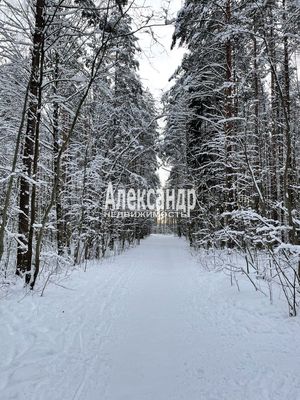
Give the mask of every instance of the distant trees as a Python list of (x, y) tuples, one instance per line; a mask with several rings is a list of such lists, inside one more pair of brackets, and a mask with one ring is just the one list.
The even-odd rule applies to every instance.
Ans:
[[(149, 232), (149, 222), (145, 220), (126, 220), (105, 218), (102, 207), (107, 183), (113, 181), (116, 186), (158, 185), (156, 153), (157, 131), (155, 106), (151, 95), (144, 90), (137, 73), (138, 65), (136, 60), (137, 42), (131, 30), (131, 21), (126, 8), (127, 1), (43, 0), (30, 1), (13, 5), (5, 2), (0, 5), (1, 28), (0, 33), (1, 81), (8, 83), (1, 87), (3, 94), (0, 104), (0, 123), (6, 136), (5, 146), (1, 146), (1, 195), (0, 258), (6, 274), (15, 264), (17, 273), (33, 289), (41, 267), (50, 263), (61, 268), (64, 262), (79, 263), (87, 259), (102, 257), (108, 249), (115, 251), (141, 238)], [(141, 28), (150, 20), (140, 21)]]

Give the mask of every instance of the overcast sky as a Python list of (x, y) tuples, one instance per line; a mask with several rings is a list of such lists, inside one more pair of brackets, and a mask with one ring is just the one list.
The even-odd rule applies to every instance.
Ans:
[[(149, 34), (145, 33), (139, 34), (140, 41), (140, 45), (142, 49), (142, 53), (140, 57), (140, 77), (141, 75), (145, 87), (149, 88), (158, 101), (162, 93), (171, 85), (167, 82), (180, 63), (184, 52), (183, 48), (170, 50), (174, 28), (171, 24), (168, 26), (156, 27), (152, 28), (160, 44), (155, 43)], [(137, 0), (138, 3), (151, 7), (157, 14), (163, 14), (162, 9), (168, 6), (170, 13), (169, 18), (176, 16), (182, 4), (182, 0), (172, 0), (169, 2), (166, 0)], [(155, 20), (161, 23), (164, 21)]]
[[(184, 53), (182, 48), (170, 50), (174, 28), (172, 25), (167, 26), (155, 27), (152, 28), (156, 38), (159, 42), (159, 44), (154, 41), (148, 33), (139, 33), (138, 36), (140, 40), (140, 46), (142, 50), (139, 61), (140, 65), (139, 75), (141, 76), (144, 86), (150, 90), (157, 101), (159, 107), (162, 93), (166, 91), (172, 84), (169, 80), (172, 75), (180, 64)], [(183, 2), (182, 0), (171, 0), (170, 2), (166, 0), (136, 0), (137, 4), (141, 4), (154, 10), (157, 15), (163, 15), (162, 9), (168, 6), (169, 12), (169, 18), (176, 17), (177, 13), (181, 7)], [(169, 175), (169, 167), (160, 166), (159, 171), (159, 175), (162, 185), (164, 185)], [(163, 127), (164, 120), (159, 120), (159, 125)], [(163, 23), (163, 20), (156, 19), (156, 22)]]

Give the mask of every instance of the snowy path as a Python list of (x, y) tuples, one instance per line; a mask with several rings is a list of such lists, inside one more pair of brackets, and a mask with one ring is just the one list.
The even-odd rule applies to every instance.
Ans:
[(120, 256), (89, 268), (87, 273), (75, 272), (65, 284), (70, 290), (53, 286), (47, 289), (45, 297), (27, 296), (21, 300), (20, 291), (1, 302), (0, 352), (0, 400), (229, 400), (300, 400), (300, 326), (298, 318), (288, 319), (280, 307), (271, 307), (266, 299), (252, 291), (248, 285), (239, 293), (229, 286), (228, 279), (221, 273), (204, 272), (196, 263), (184, 241), (170, 236), (153, 235), (136, 248), (130, 250)]

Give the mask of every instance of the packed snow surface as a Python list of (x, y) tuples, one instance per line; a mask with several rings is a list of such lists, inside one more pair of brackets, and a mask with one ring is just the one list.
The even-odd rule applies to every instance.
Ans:
[(300, 318), (288, 318), (282, 301), (278, 300), (273, 306), (261, 293), (256, 293), (248, 282), (240, 282), (240, 292), (232, 286), (224, 273), (208, 272), (193, 257), (185, 241), (171, 236), (153, 235), (140, 245), (112, 259), (88, 266), (87, 272), (75, 272), (60, 286), (49, 284), (43, 297), (27, 294), (17, 285), (11, 293), (1, 300), (0, 353), (0, 400), (257, 400), (300, 400)]

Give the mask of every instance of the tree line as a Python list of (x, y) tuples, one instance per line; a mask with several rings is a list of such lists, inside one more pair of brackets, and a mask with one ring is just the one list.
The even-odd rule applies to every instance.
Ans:
[(299, 251), (300, 240), (299, 195), (300, 160), (299, 133), (299, 111), (300, 99), (298, 71), (300, 35), (300, 4), (294, 0), (232, 0), (202, 1), (186, 0), (177, 17), (173, 39), (173, 47), (177, 44), (186, 47), (187, 51), (182, 63), (174, 75), (175, 82), (164, 98), (167, 120), (162, 155), (166, 161), (173, 166), (169, 180), (169, 186), (193, 184), (197, 191), (198, 205), (191, 221), (177, 221), (178, 230), (189, 238), (191, 245), (196, 247), (238, 249), (245, 255), (247, 263), (246, 273), (254, 272), (257, 278), (280, 283), (288, 301), (291, 315), (296, 314), (296, 300), (300, 274)]
[[(140, 50), (135, 33), (149, 25), (150, 18), (125, 0), (31, 0), (12, 2), (4, 0), (0, 5), (0, 58), (1, 99), (0, 104), (1, 143), (0, 150), (0, 210), (1, 214), (0, 243), (1, 274), (4, 279), (14, 270), (30, 288), (34, 287), (41, 268), (48, 268), (51, 273), (60, 269), (66, 264), (78, 264), (88, 259), (103, 257), (108, 251), (118, 251), (149, 234), (150, 224), (148, 218), (119, 219), (103, 216), (103, 206), (106, 187), (110, 181), (117, 187), (154, 187), (158, 185), (156, 152), (158, 139), (156, 107), (151, 94), (143, 87), (138, 72), (138, 54)], [(133, 21), (134, 12), (138, 17)]]

